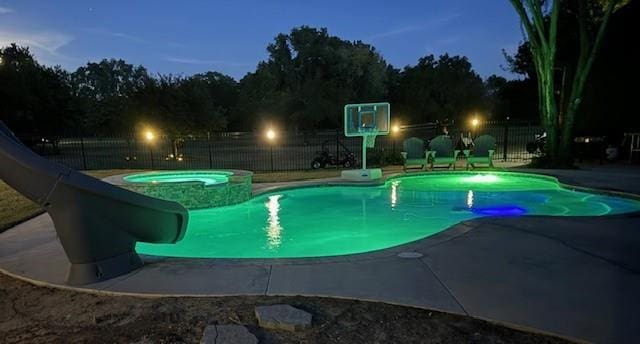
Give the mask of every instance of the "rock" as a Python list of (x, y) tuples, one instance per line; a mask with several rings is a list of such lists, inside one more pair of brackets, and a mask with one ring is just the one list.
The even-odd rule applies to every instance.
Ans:
[(258, 320), (259, 326), (268, 329), (284, 330), (293, 332), (311, 327), (312, 317), (310, 313), (304, 311), (285, 304), (279, 304), (281, 305), (261, 306), (255, 307), (255, 314)]
[(257, 344), (258, 340), (253, 334), (248, 331), (246, 327), (238, 325), (208, 325), (205, 329), (199, 344)]

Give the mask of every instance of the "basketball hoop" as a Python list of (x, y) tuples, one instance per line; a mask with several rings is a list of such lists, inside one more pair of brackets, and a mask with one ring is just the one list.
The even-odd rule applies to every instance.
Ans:
[(367, 148), (373, 148), (375, 145), (375, 138), (379, 135), (388, 135), (390, 128), (390, 103), (368, 103), (364, 104), (349, 104), (344, 107), (344, 126), (345, 136), (350, 137), (363, 137), (362, 150), (362, 170), (366, 170), (366, 158)]

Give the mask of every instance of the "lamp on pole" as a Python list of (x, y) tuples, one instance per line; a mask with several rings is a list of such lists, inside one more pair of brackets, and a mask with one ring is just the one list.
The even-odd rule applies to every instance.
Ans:
[(275, 131), (273, 128), (269, 128), (266, 133), (266, 136), (269, 142), (270, 146), (270, 162), (271, 172), (275, 171), (274, 170), (273, 151), (273, 146), (275, 142), (276, 136), (277, 136)]
[(396, 144), (397, 138), (401, 129), (399, 124), (397, 123), (396, 123), (392, 126), (391, 130), (392, 131), (393, 149), (393, 153), (395, 156), (396, 152)]
[(480, 121), (476, 115), (471, 121), (472, 129), (472, 136), (475, 138), (477, 131), (476, 133), (477, 128), (480, 123)]
[(155, 134), (150, 130), (146, 130), (144, 134), (144, 137), (147, 142), (149, 146), (149, 149), (151, 161), (151, 169), (154, 169), (154, 167), (153, 148), (153, 143), (155, 139)]

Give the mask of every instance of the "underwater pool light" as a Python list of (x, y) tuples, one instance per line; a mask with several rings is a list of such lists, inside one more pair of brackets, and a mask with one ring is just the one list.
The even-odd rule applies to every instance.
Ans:
[(484, 175), (480, 174), (465, 178), (466, 182), (477, 183), (493, 183), (498, 181), (499, 180), (498, 176), (490, 174)]
[(473, 208), (471, 211), (475, 214), (489, 216), (516, 216), (523, 215), (527, 212), (526, 209), (517, 206), (505, 205), (500, 206), (485, 207), (477, 208)]

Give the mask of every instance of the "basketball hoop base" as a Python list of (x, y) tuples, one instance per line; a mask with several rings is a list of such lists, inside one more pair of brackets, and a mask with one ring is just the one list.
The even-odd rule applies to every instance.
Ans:
[(342, 179), (353, 181), (364, 182), (369, 181), (376, 180), (382, 177), (382, 173), (381, 169), (377, 168), (378, 169), (368, 169), (348, 170), (342, 171), (341, 175)]

